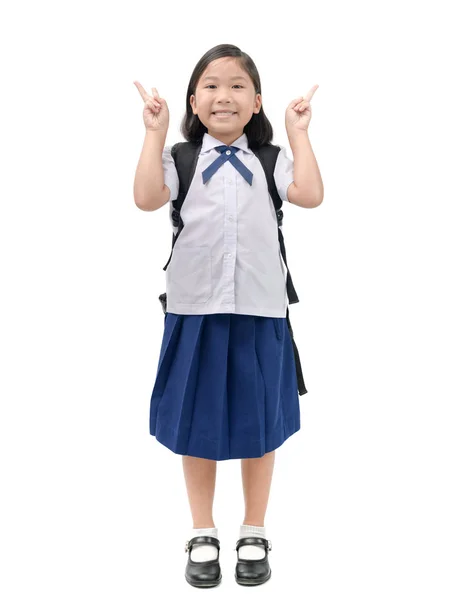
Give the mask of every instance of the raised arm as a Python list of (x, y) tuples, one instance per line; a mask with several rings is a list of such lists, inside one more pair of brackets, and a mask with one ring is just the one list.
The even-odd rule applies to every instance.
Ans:
[(156, 88), (152, 88), (153, 96), (148, 94), (139, 82), (134, 82), (144, 102), (143, 118), (146, 131), (143, 146), (135, 174), (134, 185), (134, 202), (141, 210), (150, 211), (156, 210), (168, 201), (170, 196), (170, 190), (164, 183), (164, 174), (162, 156), (169, 124), (169, 111), (165, 100), (160, 97)]

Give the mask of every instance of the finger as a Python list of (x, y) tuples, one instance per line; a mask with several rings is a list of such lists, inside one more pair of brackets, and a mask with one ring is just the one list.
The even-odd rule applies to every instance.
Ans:
[(289, 108), (293, 108), (292, 109), (303, 100), (303, 97), (300, 97), (295, 99), (290, 103)]
[(154, 99), (159, 107), (161, 107), (164, 102), (165, 101), (161, 98), (160, 97), (156, 88), (152, 88), (153, 96)]
[(317, 84), (311, 88), (305, 97), (306, 100), (309, 101), (310, 101), (317, 89), (318, 89), (319, 85)]
[(146, 101), (150, 96), (146, 91), (142, 85), (137, 81), (132, 82), (134, 83), (138, 90), (143, 100)]
[(146, 102), (145, 104), (154, 112), (158, 112), (161, 108), (161, 106), (155, 102), (155, 100), (151, 98), (149, 98)]
[(149, 96), (148, 99), (152, 101), (154, 105), (160, 108), (161, 108), (161, 102), (160, 102), (153, 96)]

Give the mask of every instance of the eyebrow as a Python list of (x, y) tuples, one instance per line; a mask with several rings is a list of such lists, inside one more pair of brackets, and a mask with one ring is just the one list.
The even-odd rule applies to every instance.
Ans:
[[(246, 78), (242, 76), (235, 76), (230, 78), (232, 80), (234, 80), (241, 79), (246, 81)], [(211, 79), (216, 80), (219, 78), (215, 76), (208, 76), (204, 78), (204, 81), (208, 80), (206, 79)]]

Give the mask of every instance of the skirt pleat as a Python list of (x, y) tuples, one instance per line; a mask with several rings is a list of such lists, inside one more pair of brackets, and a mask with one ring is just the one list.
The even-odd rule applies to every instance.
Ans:
[(215, 460), (260, 457), (280, 446), (287, 438), (300, 429), (300, 409), (293, 347), (286, 318), (278, 318), (236, 314), (180, 315), (166, 312), (164, 330), (156, 378), (151, 397), (149, 426), (151, 435), (174, 453)]

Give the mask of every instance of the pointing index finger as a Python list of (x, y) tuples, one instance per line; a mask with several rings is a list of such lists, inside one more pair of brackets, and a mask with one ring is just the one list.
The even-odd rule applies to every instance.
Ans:
[(136, 86), (144, 102), (146, 102), (149, 98), (150, 100), (150, 95), (148, 94), (144, 88), (138, 81), (134, 81), (134, 83)]
[(306, 95), (305, 98), (309, 103), (311, 99), (319, 86), (318, 84), (317, 84), (313, 86)]

